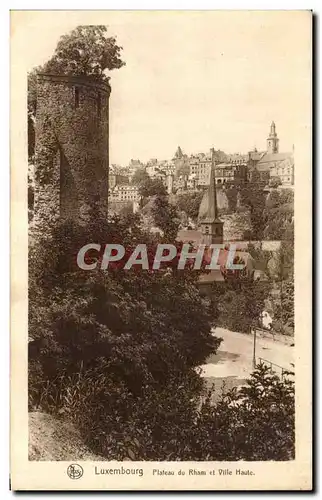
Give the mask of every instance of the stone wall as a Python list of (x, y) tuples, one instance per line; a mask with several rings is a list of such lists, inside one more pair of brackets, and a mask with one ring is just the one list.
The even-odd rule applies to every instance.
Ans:
[(109, 102), (110, 88), (108, 84), (95, 81), (89, 77), (39, 74), (37, 84), (36, 137), (35, 179), (35, 224), (40, 223), (46, 226), (59, 218), (68, 218), (81, 219), (86, 218), (89, 207), (94, 201), (98, 202), (103, 210), (107, 211), (108, 183), (108, 172)]

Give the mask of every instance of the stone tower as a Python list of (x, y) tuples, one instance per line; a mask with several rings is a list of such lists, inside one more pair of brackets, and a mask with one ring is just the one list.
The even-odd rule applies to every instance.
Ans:
[(85, 220), (90, 206), (94, 203), (98, 204), (103, 211), (107, 210), (109, 150), (108, 142), (109, 134), (109, 103), (110, 87), (108, 83), (95, 81), (91, 77), (43, 74), (39, 74), (37, 80), (36, 141), (35, 170), (35, 226), (39, 223), (45, 227), (60, 219)]
[(218, 214), (217, 200), (216, 185), (215, 175), (214, 154), (214, 150), (212, 150), (212, 163), (210, 177), (210, 182), (208, 190), (208, 196), (207, 198), (208, 204), (205, 218), (202, 220), (200, 222), (202, 234), (202, 242), (208, 246), (212, 244), (219, 244), (223, 243), (223, 222), (219, 219)]
[(279, 140), (277, 136), (276, 130), (276, 126), (274, 121), (272, 121), (270, 128), (270, 133), (268, 138), (267, 139), (267, 153), (278, 153), (279, 151)]

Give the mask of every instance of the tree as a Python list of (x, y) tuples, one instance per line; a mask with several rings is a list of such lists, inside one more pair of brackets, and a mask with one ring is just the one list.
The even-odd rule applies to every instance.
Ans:
[(277, 176), (273, 176), (272, 178), (271, 176), (269, 183), (269, 187), (274, 188), (275, 188), (279, 187), (282, 183), (281, 178)]
[(271, 259), (268, 264), (270, 275), (273, 280), (277, 282), (287, 281), (288, 280), (293, 279), (294, 257), (294, 247), (292, 241), (285, 240), (281, 242), (279, 250), (275, 253)]
[(155, 223), (163, 232), (165, 241), (173, 241), (176, 239), (179, 227), (180, 222), (177, 211), (175, 207), (169, 203), (167, 196), (157, 196), (154, 202), (152, 209), (152, 215)]
[(230, 212), (235, 212), (237, 207), (238, 195), (238, 191), (235, 186), (232, 186), (225, 190), (225, 191), (228, 201), (228, 208)]
[(250, 210), (250, 214), (252, 234), (252, 238), (257, 240), (261, 240), (263, 236), (264, 220), (263, 214), (265, 206), (265, 194), (262, 188), (255, 184), (249, 184), (241, 188), (241, 201), (243, 205), (247, 206)]
[(145, 169), (146, 168), (137, 168), (132, 178), (132, 184), (139, 186), (142, 184), (144, 184), (149, 178), (149, 176)]
[(158, 196), (164, 196), (167, 194), (166, 189), (161, 179), (157, 178), (153, 178), (148, 177), (144, 181), (140, 183), (139, 190), (139, 194), (143, 197), (145, 198), (157, 195)]
[(200, 430), (199, 445), (198, 449), (202, 449), (202, 460), (244, 460), (253, 461), (270, 460), (281, 461), (294, 459), (295, 453), (295, 408), (294, 383), (290, 375), (282, 380), (265, 365), (259, 364), (241, 389), (234, 389), (223, 395), (217, 404), (212, 405), (209, 398), (203, 406), (198, 426)]
[(250, 281), (245, 281), (237, 279), (224, 282), (214, 282), (212, 289), (212, 300), (216, 311), (215, 315), (216, 323), (220, 326), (227, 328), (233, 331), (250, 333), (252, 327), (259, 326), (261, 314), (265, 306), (265, 300), (269, 294), (269, 285), (263, 282), (257, 283)]
[(91, 76), (98, 80), (108, 80), (106, 70), (110, 71), (114, 69), (118, 69), (125, 65), (121, 58), (122, 47), (118, 46), (114, 37), (107, 37), (107, 26), (99, 25), (85, 26), (77, 27), (68, 34), (62, 36), (58, 43), (54, 54), (50, 60), (44, 65), (44, 71), (52, 73)]
[[(112, 242), (124, 245), (127, 255), (137, 243), (155, 244), (152, 235), (142, 232), (137, 215), (106, 220), (93, 209), (92, 218), (85, 227), (70, 221), (59, 223), (50, 233), (46, 233), (31, 249), (29, 267), (29, 334), (32, 340), (29, 345), (29, 383), (30, 405), (47, 411), (64, 413), (76, 422), (92, 449), (106, 457), (121, 459), (128, 457), (130, 452), (120, 435), (138, 440), (141, 458), (149, 453), (161, 458), (169, 455), (169, 434), (175, 439), (175, 428), (162, 431), (167, 419), (171, 422), (177, 419), (177, 425), (183, 426), (186, 415), (182, 413), (181, 402), (191, 409), (189, 419), (193, 419), (193, 409), (198, 406), (203, 383), (195, 369), (204, 362), (209, 354), (217, 350), (221, 340), (212, 335), (213, 317), (210, 303), (201, 297), (197, 284), (197, 275), (190, 272), (173, 272), (172, 266), (152, 272), (139, 269), (124, 270), (116, 265), (107, 271), (84, 271), (78, 268), (76, 261), (77, 251), (91, 240), (103, 244)], [(131, 454), (140, 453), (131, 447)], [(96, 255), (89, 255), (89, 259), (97, 259)]]
[(263, 213), (265, 229), (264, 230), (264, 236), (266, 239), (281, 240), (293, 240), (294, 234), (293, 235), (294, 200), (294, 193), (290, 190), (281, 191), (283, 192), (275, 191), (271, 192), (267, 199), (265, 209)]
[(34, 177), (33, 166), (29, 164), (28, 169), (28, 221), (31, 221), (33, 217), (34, 209)]
[(204, 192), (202, 190), (197, 192), (189, 193), (185, 193), (178, 196), (177, 202), (177, 206), (179, 210), (184, 211), (187, 215), (189, 217), (195, 221), (197, 220), (200, 206)]
[(33, 69), (28, 75), (28, 155), (31, 160), (34, 155), (34, 123), (36, 115), (37, 91), (37, 73), (44, 72), (56, 74), (77, 75), (90, 76), (99, 81), (109, 81), (106, 71), (120, 68), (126, 64), (121, 58), (122, 47), (118, 46), (114, 37), (107, 37), (107, 27), (103, 25), (96, 25), (92, 26), (79, 26), (73, 30), (68, 34), (62, 36), (59, 41), (53, 55), (43, 66), (39, 66)]
[(120, 210), (120, 215), (123, 216), (131, 216), (129, 215), (133, 214), (133, 202), (127, 202)]
[(249, 253), (256, 263), (256, 269), (257, 269), (264, 272), (267, 277), (268, 275), (268, 263), (272, 255), (272, 252), (268, 250), (263, 250), (262, 248), (262, 244), (260, 247), (256, 246), (251, 243), (249, 243), (247, 248), (247, 252)]
[(273, 302), (274, 321), (273, 328), (283, 333), (288, 331), (292, 332), (294, 325), (294, 248), (293, 241), (285, 240), (281, 242), (280, 248), (268, 263), (269, 272), (272, 279), (275, 283), (278, 293), (278, 297), (274, 296)]

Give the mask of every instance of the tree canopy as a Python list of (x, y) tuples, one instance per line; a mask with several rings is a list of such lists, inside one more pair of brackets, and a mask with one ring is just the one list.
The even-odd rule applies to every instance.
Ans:
[(146, 198), (157, 195), (158, 196), (165, 196), (167, 193), (166, 189), (161, 179), (157, 178), (150, 178), (149, 176), (144, 179), (143, 178), (139, 185), (139, 193), (142, 197)]
[(200, 205), (204, 192), (202, 191), (196, 191), (198, 192), (180, 194), (177, 198), (177, 205), (178, 209), (185, 212), (192, 220), (196, 221), (198, 217)]
[(115, 37), (109, 37), (107, 34), (108, 30), (106, 25), (86, 25), (77, 27), (69, 33), (61, 37), (53, 55), (45, 64), (43, 68), (45, 72), (53, 73), (92, 76), (99, 80), (109, 80), (105, 70), (110, 71), (114, 69), (118, 69), (126, 64), (121, 58), (122, 47), (118, 46)]
[(146, 182), (149, 177), (148, 173), (147, 173), (145, 168), (137, 168), (132, 178), (132, 184), (139, 186), (144, 183)]
[(115, 37), (108, 36), (108, 26), (100, 25), (89, 26), (79, 26), (67, 34), (62, 36), (59, 41), (53, 55), (44, 65), (34, 68), (28, 75), (28, 157), (31, 162), (34, 155), (34, 122), (36, 114), (37, 92), (37, 74), (42, 72), (55, 74), (76, 75), (90, 76), (100, 81), (109, 81), (108, 72), (122, 67), (126, 64), (121, 58), (122, 47), (118, 45)]

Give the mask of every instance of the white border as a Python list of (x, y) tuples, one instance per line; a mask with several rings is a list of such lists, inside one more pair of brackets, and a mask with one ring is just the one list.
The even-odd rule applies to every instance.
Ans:
[[(1, 281), (1, 310), (2, 332), (6, 340), (1, 349), (3, 358), (1, 362), (1, 380), (5, 390), (2, 394), (2, 402), (9, 400), (8, 392), (9, 354), (9, 342), (7, 333), (9, 329), (9, 298), (8, 294), (9, 282), (9, 267), (8, 263), (9, 247), (9, 171), (8, 167), (9, 159), (8, 125), (9, 121), (9, 88), (7, 75), (9, 75), (9, 56), (8, 52), (9, 28), (9, 21), (8, 10), (27, 9), (44, 10), (44, 1), (34, 0), (31, 5), (27, 5), (22, 0), (9, 2), (5, 1), (1, 3), (0, 12), (0, 35), (2, 39), (0, 44), (1, 56), (2, 78), (0, 78), (2, 103), (1, 109), (2, 127), (1, 133), (2, 143), (1, 149), (3, 162), (1, 176), (1, 192), (0, 201), (1, 205), (2, 233), (5, 237), (1, 247), (0, 261), (3, 263)], [(151, 9), (152, 5), (156, 9), (189, 9), (193, 10), (210, 9), (264, 9), (311, 9), (318, 14), (321, 10), (318, 0), (312, 1), (309, 6), (306, 1), (295, 1), (291, 2), (271, 0), (266, 2), (252, 1), (244, 2), (242, 6), (240, 2), (229, 0), (222, 2), (214, 2), (201, 0), (197, 2), (189, 1), (184, 2), (167, 0), (150, 2), (139, 1), (135, 2), (121, 0), (115, 1), (104, 1), (92, 0), (90, 4), (91, 9)], [(2, 455), (1, 466), (1, 493), (6, 493), (5, 498), (9, 495), (8, 488), (8, 470), (9, 428), (8, 405), (4, 405), (1, 414), (1, 449)], [(58, 0), (54, 2), (46, 2), (47, 9), (67, 9), (80, 8), (87, 9), (89, 4), (80, 0), (76, 2), (69, 2)], [(319, 129), (317, 131), (316, 141), (317, 147), (315, 162), (317, 174), (319, 170), (319, 161), (318, 148), (321, 138)], [(321, 195), (321, 175), (317, 175), (316, 181), (318, 181), (317, 200), (316, 209), (320, 207), (319, 199)], [(321, 242), (321, 219), (317, 223), (319, 249)], [(315, 346), (319, 348), (319, 356), (321, 353), (321, 343), (317, 342), (319, 331), (318, 327)], [(320, 37), (318, 36), (316, 51), (320, 49)], [(317, 57), (318, 65), (316, 69), (321, 67), (320, 63), (321, 53)], [(315, 111), (319, 116), (321, 109), (321, 103)], [(320, 293), (321, 280), (319, 279), (318, 290)], [(314, 215), (319, 219), (319, 209)], [(319, 474), (320, 467), (318, 463), (317, 478)], [(321, 278), (321, 268), (317, 276)], [(65, 493), (60, 496), (65, 498)], [(314, 119), (318, 122), (318, 116)], [(221, 495), (218, 491), (215, 495)], [(320, 83), (317, 92), (320, 88)]]

